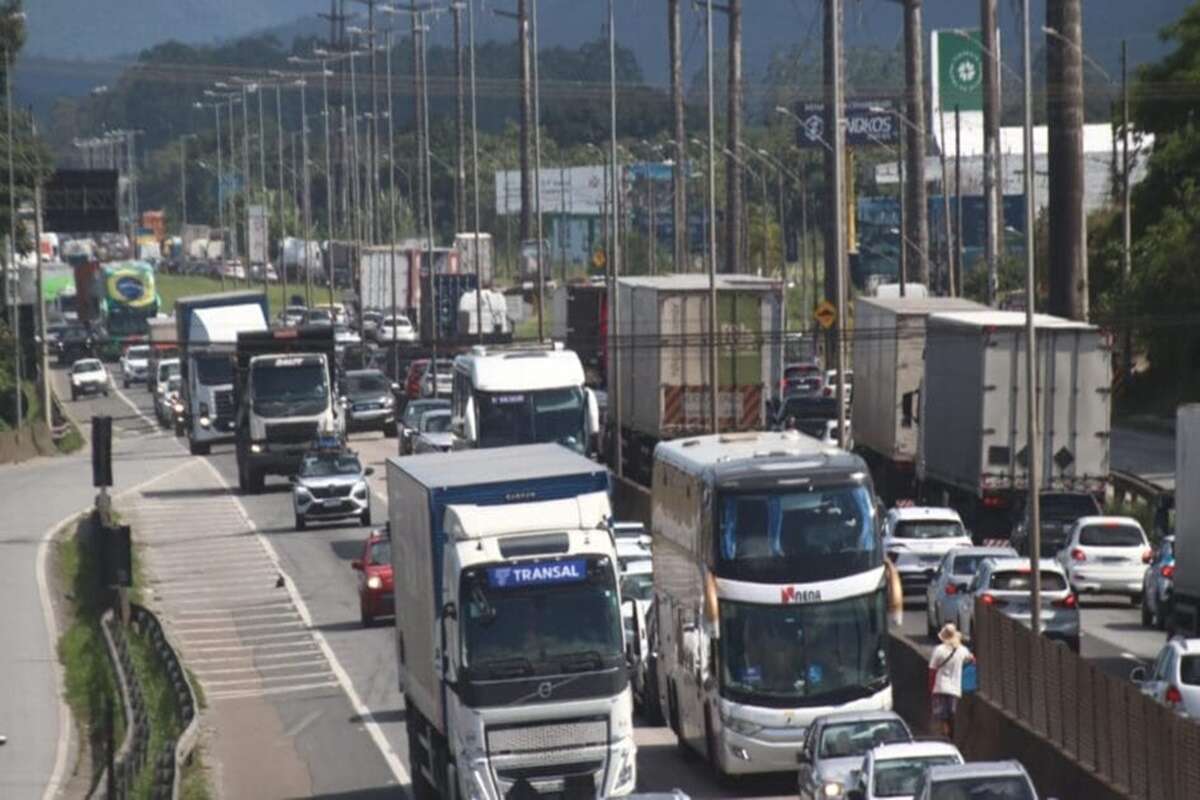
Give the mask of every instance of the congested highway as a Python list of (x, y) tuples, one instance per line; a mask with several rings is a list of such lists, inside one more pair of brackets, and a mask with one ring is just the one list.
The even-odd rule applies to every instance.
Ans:
[[(216, 446), (209, 456), (190, 457), (184, 444), (154, 422), (150, 395), (139, 385), (122, 390), (116, 382), (110, 395), (69, 402), (70, 415), (82, 421), (95, 414), (111, 414), (117, 421), (116, 467), (121, 488), (131, 485), (122, 473), (139, 469), (140, 487), (117, 494), (117, 506), (131, 515), (151, 576), (152, 600), (174, 616), (184, 653), (201, 661), (193, 667), (209, 697), (217, 729), (213, 753), (229, 786), (254, 787), (260, 757), (272, 759), (272, 786), (291, 786), (295, 794), (330, 795), (366, 791), (410, 781), (403, 700), (397, 685), (395, 640), (390, 624), (364, 629), (359, 618), (358, 580), (350, 561), (360, 557), (368, 529), (342, 521), (295, 530), (288, 483), (271, 479), (262, 495), (236, 492), (236, 466), (230, 445)], [(680, 752), (670, 729), (638, 723), (640, 791), (681, 789), (693, 797), (794, 797), (794, 779), (785, 775), (720, 783), (708, 768)], [(1086, 598), (1082, 603), (1082, 656), (1121, 677), (1157, 653), (1164, 636), (1140, 626), (1137, 611), (1124, 598)], [(351, 435), (350, 445), (375, 472), (371, 477), (373, 525), (381, 525), (386, 517), (386, 459), (396, 453), (397, 440), (374, 432)], [(901, 631), (928, 648), (923, 597), (908, 595)], [(293, 632), (307, 640), (282, 663), (276, 637)], [(230, 520), (228, 544), (204, 548), (204, 539), (221, 535), (220, 520)], [(251, 552), (239, 549), (245, 536), (263, 542)], [(221, 640), (214, 651), (205, 644), (219, 636)], [(183, 604), (172, 583), (187, 593)]]

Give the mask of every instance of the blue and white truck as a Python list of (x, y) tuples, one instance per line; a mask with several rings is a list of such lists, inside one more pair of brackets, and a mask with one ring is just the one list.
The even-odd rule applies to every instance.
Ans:
[(636, 785), (636, 751), (608, 492), (606, 468), (555, 443), (392, 458), (386, 467), (394, 573), (398, 675), (405, 702), (414, 798), (466, 797), (495, 800), (526, 791), (569, 796), (608, 797), (629, 795)]

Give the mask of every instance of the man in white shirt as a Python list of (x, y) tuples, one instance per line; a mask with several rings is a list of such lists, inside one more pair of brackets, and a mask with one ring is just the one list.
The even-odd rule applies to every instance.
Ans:
[(962, 695), (962, 677), (964, 664), (975, 658), (962, 643), (961, 635), (953, 623), (948, 623), (939, 632), (938, 637), (941, 643), (934, 650), (929, 661), (929, 683), (932, 707), (932, 719), (942, 735), (953, 740), (953, 724), (957, 703)]

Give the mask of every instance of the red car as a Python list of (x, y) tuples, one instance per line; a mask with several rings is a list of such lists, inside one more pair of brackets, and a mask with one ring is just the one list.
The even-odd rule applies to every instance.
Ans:
[(404, 389), (406, 397), (410, 400), (421, 398), (421, 383), (426, 367), (429, 363), (429, 359), (415, 359), (410, 363), (409, 368), (404, 384)]
[(364, 627), (371, 627), (377, 617), (394, 615), (393, 573), (390, 537), (385, 529), (380, 529), (371, 533), (365, 541), (361, 560), (356, 558), (351, 564), (352, 568), (359, 573), (359, 591), (361, 620)]

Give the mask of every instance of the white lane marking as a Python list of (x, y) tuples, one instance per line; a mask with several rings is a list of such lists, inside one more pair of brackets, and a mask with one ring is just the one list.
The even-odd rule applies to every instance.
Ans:
[(221, 633), (237, 633), (258, 630), (284, 629), (286, 628), (304, 630), (300, 621), (298, 617), (293, 619), (274, 622), (265, 622), (245, 625), (237, 624), (222, 626), (182, 629), (177, 629), (184, 638), (198, 634)]
[[(238, 678), (205, 682), (207, 687), (224, 687), (244, 685), (260, 685), (266, 682), (273, 682), (284, 683), (296, 681), (305, 681), (329, 679), (333, 677), (331, 669), (317, 669), (294, 675), (256, 675), (245, 678)], [(217, 692), (225, 689), (216, 688)]]
[(246, 619), (275, 617), (285, 615), (294, 615), (295, 611), (291, 607), (290, 602), (247, 607), (236, 607), (220, 610), (180, 611), (180, 613), (187, 616), (188, 620), (180, 620), (178, 625), (203, 624), (206, 618), (223, 618)]
[[(294, 686), (259, 688), (248, 690), (220, 690), (210, 693), (206, 693), (206, 698), (213, 701), (241, 699), (271, 695), (297, 693), (327, 688), (340, 689), (338, 680), (330, 680), (323, 682)], [(404, 769), (401, 764), (400, 769), (403, 773)]]
[[(282, 639), (304, 637), (310, 633), (305, 627), (296, 627), (291, 631), (282, 633), (262, 634), (256, 636), (242, 637), (209, 638), (207, 637), (197, 638), (190, 636), (180, 636), (187, 648), (195, 645), (200, 647), (230, 643), (239, 643), (243, 645), (249, 645)], [(248, 651), (253, 648), (247, 647)]]
[(320, 656), (320, 651), (313, 642), (290, 645), (275, 653), (261, 652), (269, 647), (264, 645), (257, 648), (251, 653), (247, 653), (191, 659), (187, 660), (189, 664), (240, 663), (248, 661), (258, 662), (266, 660), (315, 656)]
[(267, 670), (285, 670), (302, 668), (314, 664), (325, 664), (323, 658), (314, 659), (306, 656), (303, 660), (299, 660), (293, 663), (282, 663), (270, 665), (254, 665), (242, 667), (196, 670), (195, 674), (203, 679), (209, 676), (255, 671), (259, 672)]
[[(203, 619), (175, 625), (176, 629), (184, 633), (201, 631), (205, 628), (193, 626), (209, 626), (221, 621), (228, 621), (232, 623), (247, 622), (251, 623), (248, 627), (253, 627), (259, 621), (267, 621), (274, 620), (280, 625), (294, 621), (299, 623), (299, 616), (293, 612), (277, 614), (245, 616), (236, 618), (225, 615), (218, 619)], [(235, 626), (224, 626), (220, 629), (231, 628)]]
[(290, 601), (272, 601), (266, 603), (220, 607), (212, 609), (200, 609), (196, 610), (180, 609), (175, 610), (175, 613), (192, 617), (201, 617), (244, 612), (254, 612), (277, 608), (291, 608)]
[[(295, 606), (328, 660), (335, 675), (356, 713), (365, 720), (364, 726), (383, 756), (394, 776), (400, 784), (409, 784), (411, 780), (408, 771), (384, 734), (381, 727), (374, 719), (369, 709), (358, 694), (349, 675), (343, 667), (322, 632), (313, 628), (312, 617), (303, 599), (295, 587), (295, 583), (288, 578), (285, 584)], [(269, 556), (279, 569), (281, 574), (288, 577), (270, 540), (259, 532), (240, 498), (231, 494), (231, 498), (244, 517), (247, 525), (259, 534), (260, 539)], [(208, 458), (203, 461), (221, 484), (228, 486), (224, 478)]]

